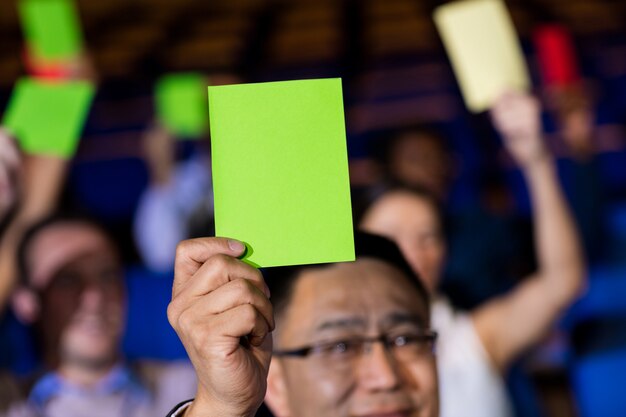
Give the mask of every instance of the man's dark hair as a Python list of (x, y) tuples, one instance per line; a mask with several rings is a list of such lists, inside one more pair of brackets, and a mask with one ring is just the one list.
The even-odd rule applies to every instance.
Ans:
[(27, 260), (27, 252), (34, 239), (44, 230), (57, 224), (68, 223), (81, 223), (89, 225), (100, 232), (109, 241), (113, 243), (114, 240), (104, 227), (96, 220), (88, 216), (81, 214), (69, 212), (59, 212), (43, 218), (29, 226), (26, 230), (21, 239), (17, 249), (17, 262), (19, 277), (22, 285), (26, 286), (30, 286), (30, 266)]
[[(429, 305), (429, 296), (421, 280), (413, 271), (404, 258), (396, 244), (386, 238), (368, 233), (357, 231), (355, 235), (355, 251), (356, 259), (367, 258), (380, 260), (400, 270), (417, 290), (424, 304)], [(314, 269), (328, 268), (334, 264), (315, 264), (313, 265), (303, 265), (269, 268), (263, 271), (266, 283), (270, 289), (272, 302), (277, 318), (281, 315), (289, 304), (295, 284), (303, 272)]]

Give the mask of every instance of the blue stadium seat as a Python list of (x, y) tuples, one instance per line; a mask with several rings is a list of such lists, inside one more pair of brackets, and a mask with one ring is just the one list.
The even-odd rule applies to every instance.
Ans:
[(581, 417), (621, 417), (626, 416), (626, 395), (624, 395), (624, 375), (626, 375), (626, 347), (614, 351), (598, 353), (582, 357), (574, 361), (571, 370), (571, 376), (574, 393)]
[(143, 267), (132, 267), (127, 272), (128, 300), (128, 316), (123, 345), (123, 349), (128, 360), (139, 359), (172, 360), (187, 358), (184, 348), (178, 337), (168, 322), (166, 310), (171, 297), (171, 291), (173, 279), (173, 273), (163, 274), (158, 274), (147, 270)]

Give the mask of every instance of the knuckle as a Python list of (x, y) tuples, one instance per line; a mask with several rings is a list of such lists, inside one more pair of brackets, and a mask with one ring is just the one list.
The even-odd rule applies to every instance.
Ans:
[(239, 278), (230, 282), (232, 286), (239, 299), (244, 303), (252, 303), (254, 299), (253, 296), (253, 285), (247, 279)]
[(196, 335), (197, 333), (194, 328), (194, 320), (193, 315), (189, 313), (189, 309), (182, 311), (178, 316), (177, 321), (177, 327), (183, 334), (188, 335)]
[(175, 326), (178, 316), (178, 308), (175, 302), (176, 301), (172, 301), (168, 304), (167, 309), (167, 315), (170, 325)]
[(179, 298), (175, 298), (168, 304), (167, 309), (167, 314), (168, 320), (173, 327), (174, 327), (179, 323), (180, 317), (184, 311), (184, 306), (182, 302)]
[(185, 257), (189, 249), (190, 242), (189, 240), (186, 240), (179, 242), (176, 247), (175, 256), (177, 260), (181, 259)]
[(241, 307), (241, 312), (242, 320), (249, 324), (249, 325), (253, 326), (257, 318), (258, 313), (255, 307), (250, 304), (243, 304)]
[(212, 269), (215, 270), (224, 270), (228, 268), (230, 263), (229, 259), (226, 255), (220, 254), (218, 254), (213, 256), (207, 261)]
[(244, 279), (240, 278), (239, 278), (232, 281), (231, 282), (231, 286), (238, 292), (245, 292), (248, 290), (248, 286)]
[(193, 338), (192, 340), (195, 347), (198, 351), (202, 350), (211, 345), (212, 332), (205, 328), (203, 329), (199, 329), (193, 333)]

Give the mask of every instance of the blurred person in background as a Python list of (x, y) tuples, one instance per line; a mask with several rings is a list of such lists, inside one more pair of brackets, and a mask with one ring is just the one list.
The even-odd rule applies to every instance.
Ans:
[(14, 138), (5, 129), (0, 129), (0, 313), (0, 318), (17, 280), (16, 250), (24, 231), (31, 225), (51, 213), (56, 207), (58, 199), (65, 182), (68, 161), (62, 158), (45, 155), (23, 154), (19, 146), (19, 138)]
[(373, 140), (372, 151), (377, 155), (382, 167), (385, 177), (389, 180), (405, 186), (425, 189), (439, 200), (443, 202), (447, 200), (451, 185), (455, 175), (455, 166), (453, 153), (448, 144), (447, 138), (436, 128), (424, 125), (404, 128), (390, 135), (384, 134)]
[[(514, 199), (499, 170), (491, 169), (478, 176), (477, 198), (463, 202), (455, 200), (454, 191), (462, 161), (461, 155), (456, 154), (442, 128), (425, 124), (412, 126), (376, 135), (371, 142), (370, 150), (377, 158), (384, 174), (384, 180), (391, 184), (425, 191), (434, 197), (442, 208), (442, 214), (449, 245), (446, 267), (442, 274), (442, 289), (456, 304), (465, 308), (472, 308), (489, 298), (509, 289), (531, 271), (527, 266), (532, 259), (531, 237), (526, 232), (528, 224), (514, 209)], [(355, 201), (369, 198), (366, 191), (363, 198), (356, 197)], [(519, 239), (509, 239), (516, 235)]]
[[(191, 156), (177, 162), (177, 137), (159, 122), (155, 122), (148, 128), (143, 137), (143, 148), (150, 175), (150, 182), (140, 198), (134, 218), (133, 230), (138, 249), (145, 264), (149, 269), (159, 272), (169, 272), (173, 270), (175, 249), (180, 241), (189, 238), (213, 235), (213, 203), (210, 152), (210, 142), (204, 138), (193, 143), (195, 146)], [(235, 74), (212, 74), (207, 80), (207, 84), (216, 85), (236, 84), (242, 81)]]
[(273, 268), (264, 271), (265, 281), (260, 271), (238, 259), (245, 249), (243, 243), (224, 238), (206, 238), (184, 241), (178, 247), (172, 300), (168, 308), (168, 317), (188, 352), (199, 378), (198, 392), (193, 402), (177, 407), (171, 415), (237, 417), (253, 417), (263, 398), (276, 417), (312, 417), (375, 416), (438, 417), (438, 390), (434, 344), (437, 335), (429, 329), (430, 306), (426, 290), (394, 243), (382, 237), (355, 233), (355, 261)]
[(89, 81), (95, 84), (99, 82), (99, 77), (93, 62), (93, 60), (89, 52), (83, 51), (73, 56), (61, 61), (50, 61), (37, 57), (31, 50), (27, 49), (24, 55), (24, 62), (27, 72), (33, 77), (52, 80), (76, 80)]
[(22, 159), (21, 153), (15, 139), (5, 130), (0, 128), (0, 238), (8, 225), (16, 208), (21, 188), (19, 183)]
[(600, 167), (595, 148), (596, 138), (596, 124), (594, 107), (591, 94), (588, 87), (581, 82), (566, 86), (561, 86), (546, 90), (546, 94), (548, 103), (547, 107), (555, 121), (559, 138), (564, 146), (565, 157), (560, 163), (559, 170), (564, 182), (566, 193), (571, 204), (573, 213), (579, 228), (586, 255), (590, 262), (598, 262), (606, 252), (606, 227), (603, 220), (606, 198), (600, 174)]
[[(21, 188), (19, 183), (20, 179), (21, 161), (22, 157), (17, 144), (13, 138), (4, 130), (0, 128), (0, 242), (15, 212)], [(11, 375), (0, 370), (0, 413), (6, 412), (10, 404), (19, 398), (19, 393), (17, 385)], [(0, 301), (0, 320), (3, 316), (3, 303)], [(10, 291), (7, 285), (5, 291)], [(6, 296), (0, 299), (6, 299)]]
[[(152, 271), (169, 272), (173, 269), (173, 261), (177, 243), (193, 235), (200, 235), (197, 229), (212, 227), (212, 216), (213, 208), (211, 186), (211, 167), (207, 141), (198, 144), (198, 148), (189, 158), (176, 162), (176, 138), (157, 122), (148, 128), (143, 137), (144, 152), (150, 175), (150, 182), (140, 197), (133, 221), (133, 231), (136, 244), (144, 264)], [(203, 230), (201, 235), (212, 235), (211, 229)], [(196, 226), (191, 220), (197, 219), (202, 225)]]
[(27, 391), (27, 399), (11, 407), (8, 416), (152, 416), (166, 413), (173, 403), (189, 397), (195, 390), (195, 376), (191, 367), (186, 362), (166, 364), (151, 363), (140, 365), (134, 370), (124, 363), (120, 345), (126, 317), (126, 293), (122, 265), (116, 248), (104, 231), (93, 222), (76, 217), (59, 215), (40, 221), (27, 231), (19, 249), (22, 284), (13, 295), (13, 306), (16, 316), (26, 324), (32, 325), (45, 371)]
[(364, 213), (359, 225), (364, 230), (394, 239), (415, 271), (424, 279), (424, 283), (435, 299), (433, 306), (432, 325), (441, 335), (438, 353), (442, 417), (501, 417), (513, 415), (502, 377), (513, 361), (543, 338), (560, 315), (583, 291), (585, 270), (582, 252), (577, 234), (559, 185), (553, 160), (542, 139), (539, 103), (529, 95), (509, 93), (502, 97), (491, 110), (492, 121), (502, 137), (506, 148), (523, 171), (529, 188), (535, 216), (534, 224), (538, 263), (537, 271), (522, 282), (517, 288), (478, 307), (468, 314), (455, 312), (447, 300), (438, 296), (438, 286), (444, 264), (446, 247), (442, 232), (442, 221), (436, 198), (407, 188), (390, 191), (379, 196)]

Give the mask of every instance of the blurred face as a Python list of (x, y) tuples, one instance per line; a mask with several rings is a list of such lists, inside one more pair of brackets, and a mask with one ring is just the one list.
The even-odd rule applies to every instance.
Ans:
[[(319, 347), (304, 357), (275, 356), (272, 361), (269, 384), (273, 386), (277, 379), (284, 388), (281, 400), (275, 390), (268, 390), (267, 402), (278, 417), (345, 417), (349, 416), (434, 417), (438, 415), (438, 394), (436, 369), (432, 342), (416, 342), (407, 335), (419, 335), (428, 330), (428, 307), (408, 279), (396, 268), (378, 260), (364, 258), (352, 263), (336, 264), (328, 268), (305, 271), (295, 284), (289, 305), (278, 321), (275, 349), (284, 351), (314, 345)], [(377, 341), (359, 345), (353, 341), (368, 339)], [(382, 338), (396, 342), (393, 346), (380, 342)]]
[(445, 257), (445, 247), (439, 218), (435, 206), (429, 201), (409, 192), (398, 191), (388, 193), (376, 201), (366, 213), (359, 227), (365, 231), (387, 237), (397, 243), (406, 259), (413, 269), (422, 279), (424, 284), (431, 294), (435, 292), (441, 275)]
[(407, 133), (398, 140), (391, 152), (390, 159), (390, 171), (393, 178), (409, 186), (419, 186), (427, 189), (439, 198), (443, 198), (447, 195), (450, 176), (450, 157), (439, 142), (439, 138), (423, 133)]
[(116, 360), (125, 317), (125, 300), (120, 261), (110, 242), (96, 229), (86, 223), (70, 222), (55, 224), (41, 231), (31, 244), (27, 256), (31, 273), (31, 285), (40, 295), (40, 317), (39, 324), (48, 355), (57, 356), (48, 359), (59, 364), (75, 364), (92, 368), (108, 366)]

